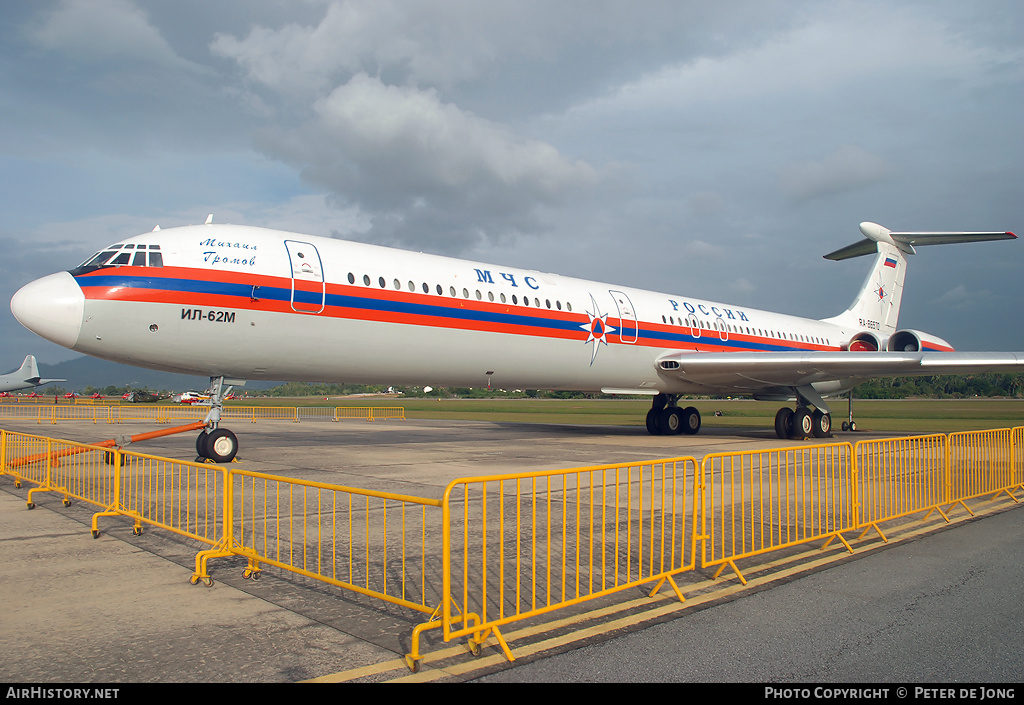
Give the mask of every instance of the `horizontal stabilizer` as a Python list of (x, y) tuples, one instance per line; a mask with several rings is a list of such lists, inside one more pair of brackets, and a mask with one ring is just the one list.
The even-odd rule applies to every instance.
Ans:
[(825, 255), (824, 258), (836, 261), (875, 253), (877, 249), (876, 243), (886, 243), (896, 247), (905, 254), (915, 254), (915, 248), (921, 246), (990, 241), (994, 240), (1015, 239), (1016, 235), (1011, 232), (894, 232), (874, 223), (864, 222), (859, 227), (868, 240), (858, 242)]

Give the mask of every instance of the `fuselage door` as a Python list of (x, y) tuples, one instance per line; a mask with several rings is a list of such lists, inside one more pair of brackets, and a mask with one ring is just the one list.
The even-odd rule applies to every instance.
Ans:
[(325, 281), (321, 258), (315, 246), (305, 242), (286, 240), (285, 244), (288, 255), (292, 281), (291, 302), (292, 309), (297, 312), (320, 313), (325, 309)]
[(610, 290), (609, 292), (615, 302), (618, 312), (620, 323), (618, 330), (619, 339), (621, 343), (631, 344), (636, 342), (638, 338), (638, 320), (633, 306), (628, 296), (623, 291)]

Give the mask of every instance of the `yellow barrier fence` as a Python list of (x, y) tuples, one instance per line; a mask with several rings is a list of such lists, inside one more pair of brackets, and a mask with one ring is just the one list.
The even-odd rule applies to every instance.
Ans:
[(951, 503), (947, 466), (947, 437), (944, 433), (924, 436), (862, 441), (854, 445), (858, 476), (858, 525), (865, 532), (872, 528), (887, 542), (879, 523), (915, 513), (936, 510), (942, 512), (941, 506)]
[[(263, 563), (431, 615), (440, 601), (440, 583), (429, 578), (437, 575), (440, 558), (438, 547), (441, 539), (439, 506), (441, 501), (237, 470), (231, 473), (232, 532), (228, 548), (231, 555), (240, 555), (249, 559), (246, 577), (258, 578)], [(205, 566), (199, 566), (200, 578), (205, 574)]]
[[(23, 421), (54, 424), (65, 421), (91, 421), (95, 423), (120, 423), (134, 421), (151, 421), (157, 423), (167, 423), (177, 421), (202, 420), (211, 408), (207, 405), (159, 405), (137, 404), (111, 405), (102, 403), (83, 405), (57, 405), (47, 404), (20, 405), (14, 404), (0, 405), (0, 420)], [(228, 420), (246, 420), (254, 423), (258, 420), (283, 420), (297, 422), (302, 418), (321, 418), (336, 421), (347, 419), (361, 419), (369, 421), (396, 419), (402, 420), (406, 419), (404, 407), (301, 407), (224, 405), (221, 418)]]
[(405, 420), (405, 411), (404, 407), (335, 407), (333, 421), (348, 419), (364, 419), (368, 421), (396, 419)]
[(647, 583), (655, 583), (652, 595), (667, 581), (681, 602), (684, 598), (672, 576), (694, 568), (692, 522), (696, 461), (689, 457), (639, 464), (610, 465), (535, 473), (489, 476), (457, 480), (446, 488), (443, 503), (443, 590), (442, 613), (414, 630), (408, 664), (414, 671), (419, 667), (419, 635), (425, 630), (442, 626), (445, 640), (471, 634), (470, 646), (475, 652), (492, 632), (509, 660), (514, 659), (498, 627)]
[(442, 499), (435, 500), (288, 478), (4, 431), (0, 433), (0, 473), (37, 485), (30, 493), (48, 491), (98, 506), (92, 521), (93, 536), (99, 535), (99, 517), (124, 516), (132, 521), (137, 535), (145, 524), (163, 528), (208, 546), (197, 555), (192, 581), (212, 585), (207, 561), (222, 555), (247, 558), (246, 577), (257, 578), (266, 564), (429, 615), (413, 632), (407, 663), (415, 671), (421, 659), (418, 642), (424, 630), (441, 628), (444, 640), (467, 636), (474, 652), (492, 633), (509, 659), (514, 658), (500, 630), (506, 625), (650, 583), (652, 596), (667, 582), (681, 602), (684, 597), (674, 577), (698, 566), (732, 570), (745, 583), (735, 561), (813, 541), (840, 541), (852, 552), (844, 532), (874, 528), (883, 536), (879, 523), (914, 514), (940, 512), (947, 521), (948, 507), (985, 496), (1012, 495), (1022, 482), (1024, 428), (891, 439), (707, 455), (699, 467), (693, 458), (458, 479), (447, 486)]
[(805, 542), (826, 539), (826, 545), (837, 538), (852, 552), (842, 532), (856, 529), (854, 470), (851, 444), (841, 443), (762, 451), (712, 454), (704, 457), (701, 474), (701, 518), (703, 550), (702, 567), (719, 566), (715, 578), (728, 566), (733, 570), (742, 583), (747, 583), (734, 561)]

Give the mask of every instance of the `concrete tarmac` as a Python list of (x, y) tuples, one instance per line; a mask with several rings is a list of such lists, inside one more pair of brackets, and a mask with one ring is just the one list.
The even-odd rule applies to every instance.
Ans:
[[(0, 638), (8, 647), (0, 664), (0, 681), (11, 683), (288, 683), (344, 673), (335, 680), (372, 681), (412, 678), (399, 662), (422, 615), (272, 569), (258, 582), (242, 579), (242, 559), (211, 560), (212, 588), (188, 584), (199, 546), (154, 528), (134, 537), (127, 519), (104, 519), (102, 536), (93, 540), (88, 527), (94, 508), (81, 502), (64, 509), (58, 496), (38, 494), (33, 512), (24, 508), (28, 484), (17, 490), (9, 477), (0, 477), (0, 537), (5, 613)], [(432, 678), (443, 680), (642, 681), (783, 681), (827, 679), (879, 681), (901, 679), (1019, 680), (1024, 645), (1019, 634), (1024, 512), (1005, 511), (936, 533), (838, 558), (831, 567), (813, 568), (708, 602), (707, 607), (624, 628), (626, 642), (604, 634), (566, 640), (509, 664), (498, 658), (478, 662), (433, 634), (422, 645), (426, 653), (452, 649), (459, 667), (435, 667)], [(438, 499), (452, 479), (480, 474), (573, 467), (786, 445), (769, 430), (739, 431), (706, 427), (698, 436), (650, 437), (643, 428), (411, 420), (378, 422), (328, 421), (233, 423), (241, 443), (238, 468)], [(65, 422), (57, 425), (4, 422), (8, 430), (89, 442), (152, 429), (152, 425)], [(194, 433), (128, 447), (132, 450), (187, 460), (194, 459)], [(859, 440), (869, 435), (836, 433), (838, 440)], [(956, 650), (935, 648), (952, 640)], [(682, 663), (670, 653), (692, 656)]]

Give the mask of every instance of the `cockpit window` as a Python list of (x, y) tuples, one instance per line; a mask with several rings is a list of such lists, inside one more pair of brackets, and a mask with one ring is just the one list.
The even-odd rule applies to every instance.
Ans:
[(132, 244), (115, 244), (94, 255), (76, 268), (68, 271), (73, 275), (82, 274), (106, 267), (128, 265), (140, 267), (163, 267), (163, 260), (160, 245)]

